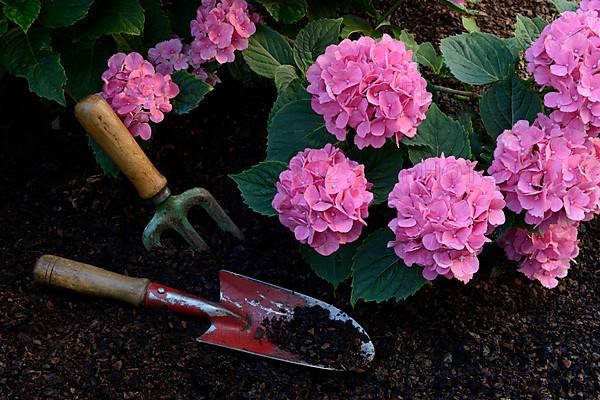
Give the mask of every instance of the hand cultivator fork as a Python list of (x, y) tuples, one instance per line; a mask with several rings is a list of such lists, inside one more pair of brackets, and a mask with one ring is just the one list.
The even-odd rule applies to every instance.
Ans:
[(167, 180), (154, 166), (108, 103), (100, 95), (90, 95), (78, 103), (75, 108), (75, 114), (82, 126), (115, 163), (135, 187), (141, 199), (150, 200), (158, 207), (153, 217), (143, 232), (143, 243), (147, 251), (161, 245), (161, 235), (165, 230), (172, 229), (179, 233), (189, 245), (201, 251), (208, 251), (209, 247), (187, 219), (188, 210), (195, 205), (200, 205), (218, 225), (223, 230), (243, 241), (243, 234), (209, 192), (202, 188), (192, 188), (178, 195), (172, 195), (167, 185)]

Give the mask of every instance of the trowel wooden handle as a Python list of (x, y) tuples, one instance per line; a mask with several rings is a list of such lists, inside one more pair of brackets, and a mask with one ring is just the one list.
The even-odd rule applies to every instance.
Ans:
[(123, 172), (136, 188), (140, 197), (144, 199), (150, 199), (164, 189), (167, 183), (166, 179), (154, 166), (108, 103), (100, 95), (90, 95), (79, 102), (75, 107), (75, 115), (82, 126)]
[(33, 270), (34, 280), (38, 283), (68, 289), (87, 295), (112, 299), (129, 303), (135, 306), (143, 305), (150, 279), (129, 277), (99, 268), (91, 265), (52, 255), (43, 255), (38, 260)]

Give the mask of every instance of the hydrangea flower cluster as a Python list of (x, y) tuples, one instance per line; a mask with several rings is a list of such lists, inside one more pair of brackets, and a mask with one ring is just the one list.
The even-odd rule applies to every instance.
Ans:
[(577, 236), (577, 223), (569, 223), (567, 224), (550, 224), (543, 234), (532, 233), (523, 228), (514, 228), (510, 230), (500, 239), (499, 244), (503, 247), (508, 258), (519, 263), (519, 271), (532, 280), (538, 280), (545, 288), (553, 288), (557, 286), (558, 282), (557, 278), (564, 278), (567, 274), (571, 260), (577, 256), (579, 251)]
[(589, 129), (589, 135), (596, 136), (600, 131), (600, 73), (600, 36), (598, 12), (594, 11), (600, 2), (596, 1), (582, 2), (582, 8), (576, 12), (565, 12), (560, 17), (544, 28), (542, 34), (525, 53), (525, 58), (528, 63), (528, 71), (533, 74), (535, 81), (542, 86), (550, 86), (556, 90), (544, 95), (544, 105), (555, 110), (553, 117), (564, 125), (571, 124), (579, 129)]
[(474, 169), (476, 163), (459, 158), (443, 156), (439, 158), (429, 158), (409, 169), (401, 170), (398, 176), (399, 181), (389, 195), (388, 206), (397, 210), (397, 217), (389, 223), (389, 228), (395, 233), (395, 240), (388, 244), (408, 266), (415, 264), (422, 266), (424, 279), (432, 280), (440, 275), (467, 283), (479, 269), (479, 262), (477, 256), (481, 251), (485, 243), (491, 241), (486, 236), (497, 226), (502, 225), (505, 221), (504, 208), (505, 202), (493, 179)]
[(198, 9), (196, 18), (190, 22), (191, 33), (194, 38), (191, 45), (190, 61), (195, 68), (208, 61), (215, 60), (220, 64), (233, 62), (235, 58), (234, 51), (248, 48), (248, 38), (256, 32), (256, 27), (250, 16), (247, 3), (243, 0), (222, 0), (218, 2), (214, 0), (203, 0)]
[(379, 148), (383, 146), (387, 138), (395, 137), (397, 143), (403, 136), (412, 137), (416, 134), (416, 129), (423, 120), (432, 100), (432, 95), (426, 91), (426, 82), (420, 74), (416, 63), (412, 61), (412, 52), (407, 50), (402, 42), (384, 34), (382, 39), (378, 41), (366, 36), (354, 41), (346, 39), (337, 45), (329, 45), (325, 51), (307, 71), (307, 78), (310, 84), (307, 90), (313, 95), (311, 104), (314, 111), (324, 117), (327, 130), (336, 136), (338, 140), (345, 140), (348, 126), (355, 130), (354, 143), (361, 149), (368, 146)]
[(367, 182), (364, 173), (364, 166), (349, 159), (338, 149), (328, 143), (323, 149), (307, 149), (299, 153), (291, 159), (288, 169), (282, 172), (276, 185), (277, 193), (272, 202), (272, 206), (279, 214), (280, 222), (294, 232), (296, 239), (311, 246), (319, 253), (325, 256), (330, 255), (339, 249), (340, 245), (354, 241), (359, 237), (368, 215), (368, 207), (373, 199), (373, 194), (369, 191), (371, 184)]
[(101, 94), (123, 120), (133, 136), (138, 136), (145, 140), (149, 139), (151, 135), (151, 129), (148, 123), (150, 121), (157, 123), (164, 119), (164, 113), (172, 110), (170, 100), (179, 94), (179, 88), (171, 79), (170, 75), (166, 75), (156, 72), (152, 64), (147, 61), (138, 53), (133, 52), (128, 54), (118, 53), (108, 59), (108, 69), (101, 75), (104, 82)]
[(586, 137), (584, 132), (569, 126), (564, 127), (543, 114), (539, 114), (535, 122), (531, 125), (526, 121), (518, 121), (512, 129), (504, 132), (498, 137), (493, 161), (488, 171), (494, 178), (505, 195), (508, 209), (518, 213), (525, 210), (525, 220), (528, 224), (539, 225), (542, 230), (550, 223), (587, 220), (600, 210), (600, 163), (594, 140)]
[(157, 43), (154, 47), (148, 50), (148, 60), (155, 66), (156, 71), (164, 75), (171, 74), (176, 71), (187, 70), (189, 66), (189, 46), (185, 45), (180, 38), (174, 38), (172, 39)]

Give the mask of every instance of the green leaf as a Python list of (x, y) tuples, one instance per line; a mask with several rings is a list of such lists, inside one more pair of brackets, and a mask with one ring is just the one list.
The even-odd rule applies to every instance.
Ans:
[(171, 22), (161, 7), (158, 0), (141, 0), (141, 4), (145, 11), (144, 40), (145, 50), (155, 46), (159, 42), (170, 39), (172, 33)]
[(141, 35), (143, 31), (145, 19), (144, 10), (141, 6), (138, 0), (130, 0), (126, 1), (118, 0), (102, 0), (104, 1), (95, 3), (88, 17), (83, 21), (83, 36), (90, 38), (96, 38), (106, 35), (118, 34)]
[(351, 302), (354, 306), (359, 299), (380, 302), (391, 299), (402, 300), (412, 295), (425, 285), (426, 281), (422, 276), (420, 267), (407, 267), (395, 253), (393, 249), (387, 247), (388, 242), (394, 240), (393, 233), (387, 228), (382, 228), (367, 236), (356, 252), (352, 267), (352, 287)]
[(298, 100), (311, 100), (311, 95), (307, 91), (304, 82), (299, 79), (291, 82), (288, 87), (278, 93), (278, 96), (270, 112), (268, 120), (268, 124), (270, 124), (275, 114), (285, 105), (293, 101)]
[(96, 160), (102, 169), (105, 175), (113, 178), (118, 176), (120, 172), (118, 167), (112, 160), (100, 147), (88, 134), (88, 144), (92, 150), (94, 154)]
[(193, 74), (186, 71), (178, 71), (171, 75), (172, 79), (179, 87), (180, 92), (171, 102), (173, 106), (173, 111), (177, 114), (183, 114), (188, 113), (197, 107), (206, 94), (214, 88)]
[(312, 110), (309, 99), (292, 101), (284, 105), (274, 114), (268, 127), (267, 155), (267, 159), (288, 162), (290, 158), (298, 152), (307, 148), (321, 148), (327, 143), (331, 142), (336, 138), (325, 130), (323, 118)]
[(461, 157), (467, 159), (471, 157), (470, 147), (468, 135), (461, 123), (447, 116), (440, 110), (436, 104), (432, 104), (425, 117), (427, 117), (419, 127), (416, 136), (411, 139), (405, 138), (402, 142), (409, 147), (409, 157), (412, 163), (415, 164), (426, 158), (435, 157), (439, 157), (442, 153), (446, 156), (450, 156)]
[(434, 73), (439, 74), (444, 66), (444, 60), (442, 56), (437, 54), (436, 50), (430, 42), (425, 42), (418, 46), (413, 58), (415, 59), (415, 61), (424, 66), (431, 69)]
[(268, 216), (276, 216), (277, 212), (273, 209), (271, 204), (277, 192), (275, 184), (278, 181), (279, 175), (287, 166), (285, 163), (277, 161), (264, 161), (239, 174), (233, 174), (229, 177), (234, 180), (240, 191), (246, 205), (256, 212)]
[(386, 202), (389, 194), (398, 180), (398, 172), (402, 169), (404, 158), (402, 153), (395, 143), (388, 141), (383, 148), (376, 149), (369, 147), (362, 150), (354, 149), (348, 153), (349, 158), (365, 166), (365, 174), (368, 181), (374, 185), (371, 190), (375, 196), (373, 204), (380, 204)]
[(38, 16), (40, 12), (41, 6), (40, 0), (5, 0), (1, 3), (4, 3), (3, 12), (5, 16), (19, 26), (26, 33), (32, 24)]
[(82, 41), (67, 45), (62, 52), (62, 60), (67, 76), (66, 90), (75, 100), (79, 100), (90, 94), (99, 92), (102, 87), (101, 73), (107, 68), (106, 65), (107, 60), (112, 54), (111, 47), (105, 44), (101, 41)]
[[(412, 50), (415, 54), (419, 47), (419, 45), (412, 34), (405, 30), (402, 30), (398, 32), (395, 32), (395, 38), (403, 42), (408, 50)], [(413, 59), (415, 58), (414, 56)]]
[(474, 85), (488, 84), (507, 78), (514, 69), (515, 60), (508, 46), (499, 38), (491, 34), (474, 32), (475, 33), (466, 33), (442, 39), (440, 48), (445, 61), (454, 76), (462, 82)]
[(527, 120), (531, 122), (535, 119), (538, 113), (542, 111), (542, 103), (539, 94), (535, 91), (527, 87), (525, 83), (517, 75), (513, 73), (508, 78), (501, 82), (495, 84), (483, 94), (480, 103), (480, 110), (482, 119), (487, 132), (494, 139), (498, 137), (504, 130), (509, 129), (519, 120)]
[(259, 3), (264, 6), (271, 16), (278, 22), (289, 24), (295, 23), (305, 16), (307, 12), (307, 4), (305, 0), (255, 0)]
[(472, 17), (462, 16), (461, 18), (462, 24), (466, 31), (469, 32), (480, 32), (480, 30), (474, 17)]
[(39, 20), (41, 24), (47, 27), (52, 28), (64, 27), (69, 26), (82, 19), (86, 16), (94, 0), (42, 0), (43, 2)]
[(504, 42), (511, 52), (514, 58), (517, 59), (521, 56), (520, 55), (521, 51), (523, 50), (515, 37), (512, 37), (504, 39)]
[(257, 74), (274, 80), (275, 70), (281, 65), (293, 65), (293, 61), (292, 50), (285, 38), (276, 31), (264, 25), (258, 25), (256, 33), (250, 37), (248, 48), (242, 53), (247, 64)]
[(358, 246), (358, 242), (351, 243), (342, 245), (339, 250), (329, 256), (325, 256), (321, 255), (311, 248), (307, 246), (301, 246), (300, 251), (303, 257), (318, 276), (334, 286), (335, 289), (343, 281), (350, 277), (353, 260), (354, 255)]
[(455, 11), (462, 12), (462, 13), (467, 12), (468, 12), (466, 8), (464, 6), (457, 4), (450, 0), (442, 0), (443, 3), (448, 7)]
[(27, 79), (30, 90), (40, 96), (57, 102), (62, 105), (66, 105), (63, 88), (66, 82), (65, 70), (60, 62), (59, 55), (52, 49), (50, 36), (48, 32), (33, 28), (27, 35), (19, 28), (14, 28), (3, 36), (0, 42), (0, 62), (7, 71), (16, 76)]
[(284, 91), (290, 84), (290, 83), (299, 78), (297, 71), (295, 67), (291, 65), (281, 65), (276, 69), (274, 79), (276, 87), (278, 92)]
[(517, 14), (517, 21), (515, 27), (515, 34), (514, 36), (521, 50), (525, 50), (539, 37), (543, 29), (548, 23), (547, 21), (539, 17), (531, 19), (520, 14)]
[(371, 24), (367, 19), (354, 15), (345, 15), (343, 18), (342, 28), (341, 33), (341, 37), (346, 38), (350, 36), (355, 33), (359, 33), (365, 36), (369, 36), (374, 37), (378, 35), (374, 30)]
[(566, 11), (573, 11), (577, 10), (578, 6), (578, 3), (574, 1), (562, 0), (550, 0), (551, 3), (555, 6), (559, 13), (562, 13)]
[(302, 71), (306, 71), (309, 66), (312, 65), (318, 56), (324, 53), (326, 47), (331, 44), (339, 41), (341, 25), (343, 20), (341, 19), (323, 19), (309, 22), (297, 35), (294, 43), (293, 54), (294, 60), (296, 64)]
[(324, 18), (335, 18), (338, 14), (343, 0), (330, 0), (326, 1), (318, 0), (306, 0), (308, 8), (307, 11), (307, 16), (309, 20), (314, 20)]

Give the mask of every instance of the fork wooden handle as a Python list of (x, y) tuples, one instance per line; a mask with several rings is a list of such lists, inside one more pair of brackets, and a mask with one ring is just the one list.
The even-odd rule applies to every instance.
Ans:
[(112, 299), (125, 302), (137, 306), (143, 305), (150, 280), (145, 278), (138, 278), (122, 275), (87, 264), (52, 255), (43, 255), (38, 259), (33, 272), (34, 280), (40, 284), (68, 289), (87, 295)]
[(99, 95), (94, 94), (82, 99), (75, 107), (75, 115), (82, 126), (115, 163), (136, 188), (140, 197), (144, 199), (151, 199), (166, 187), (167, 180), (154, 166), (108, 103)]

